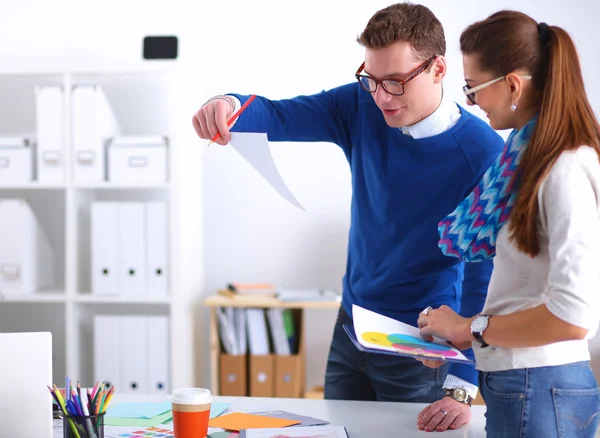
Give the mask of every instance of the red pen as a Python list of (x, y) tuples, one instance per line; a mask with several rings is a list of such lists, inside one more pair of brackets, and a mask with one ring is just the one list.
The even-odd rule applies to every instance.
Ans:
[[(229, 127), (234, 120), (243, 112), (256, 97), (254, 93), (229, 120), (227, 123), (228, 127)], [(208, 145), (209, 146), (213, 143), (219, 138), (221, 137), (221, 135), (219, 131), (211, 140)]]

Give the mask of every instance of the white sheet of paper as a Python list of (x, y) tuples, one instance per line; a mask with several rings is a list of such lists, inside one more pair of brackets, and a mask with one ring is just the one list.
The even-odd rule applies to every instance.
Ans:
[(265, 133), (248, 133), (232, 132), (229, 144), (275, 189), (281, 196), (293, 205), (305, 211), (304, 207), (300, 203), (288, 188), (276, 167), (271, 154), (267, 134)]
[[(356, 335), (360, 344), (367, 348), (375, 348), (383, 350), (396, 352), (399, 349), (393, 345), (394, 337), (399, 344), (405, 344), (406, 348), (413, 346), (421, 353), (430, 345), (433, 352), (438, 348), (441, 355), (450, 354), (454, 360), (464, 360), (466, 363), (471, 361), (459, 350), (450, 346), (444, 339), (436, 338), (431, 342), (424, 341), (421, 336), (418, 328), (368, 310), (354, 304), (352, 310), (353, 323)], [(406, 337), (411, 337), (416, 339), (412, 339)], [(363, 337), (366, 332), (367, 336)]]
[(246, 438), (274, 438), (278, 437), (301, 438), (347, 438), (348, 434), (343, 426), (309, 426), (307, 427), (293, 427), (281, 428), (259, 429), (248, 429), (244, 431)]

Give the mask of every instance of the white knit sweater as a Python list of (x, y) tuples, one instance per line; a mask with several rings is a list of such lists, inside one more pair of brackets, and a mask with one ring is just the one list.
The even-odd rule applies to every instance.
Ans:
[[(541, 252), (534, 258), (517, 250), (515, 243), (508, 240), (509, 235), (507, 224), (501, 229), (497, 238), (493, 272), (483, 313), (494, 315), (507, 314), (545, 304), (554, 315), (571, 324), (589, 329), (588, 338), (592, 337), (597, 330), (600, 313), (600, 206), (600, 164), (597, 153), (591, 148), (584, 146), (574, 151), (566, 152), (561, 155), (543, 183), (538, 195), (539, 215), (539, 229)], [(590, 358), (587, 339), (555, 343), (541, 347), (505, 349), (492, 347), (481, 348), (477, 342), (473, 343), (476, 356), (477, 368), (482, 371), (495, 371), (566, 364)]]

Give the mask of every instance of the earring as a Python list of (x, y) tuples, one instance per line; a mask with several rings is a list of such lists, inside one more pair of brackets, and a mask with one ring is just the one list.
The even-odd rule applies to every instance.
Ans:
[(515, 102), (513, 102), (510, 108), (512, 112), (513, 111), (514, 112), (517, 108), (517, 103)]

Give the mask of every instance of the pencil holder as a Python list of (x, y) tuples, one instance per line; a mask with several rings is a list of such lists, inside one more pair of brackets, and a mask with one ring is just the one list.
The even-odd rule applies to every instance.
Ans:
[(73, 416), (63, 417), (63, 438), (104, 438), (104, 417), (105, 413), (102, 414), (85, 416)]

